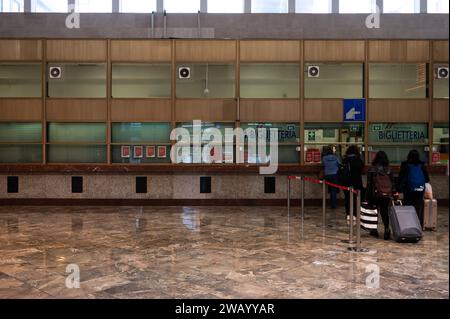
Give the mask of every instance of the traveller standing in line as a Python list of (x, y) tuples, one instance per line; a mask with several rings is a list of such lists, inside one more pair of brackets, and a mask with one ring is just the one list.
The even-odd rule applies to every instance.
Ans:
[[(324, 177), (326, 181), (332, 183), (337, 184), (338, 182), (337, 178), (337, 174), (340, 164), (339, 158), (335, 155), (331, 146), (327, 146), (324, 151), (324, 155), (322, 159), (323, 166), (324, 172)], [(334, 187), (328, 186), (328, 192), (330, 195), (330, 206), (332, 209), (336, 209), (337, 194), (339, 190)]]
[[(393, 194), (395, 197), (393, 174), (390, 168), (388, 156), (384, 151), (378, 151), (372, 163), (372, 164), (367, 173), (367, 179), (366, 198), (369, 204), (376, 207), (382, 219), (384, 226), (384, 239), (387, 240), (391, 237), (389, 226), (388, 208), (391, 203)], [(369, 233), (375, 237), (379, 236), (377, 230), (373, 230)]]
[[(340, 173), (338, 178), (340, 183), (348, 187), (352, 187), (356, 190), (360, 190), (363, 199), (364, 191), (362, 179), (362, 176), (364, 168), (364, 163), (361, 157), (358, 147), (354, 145), (350, 145), (347, 150), (340, 169)], [(350, 209), (350, 191), (344, 191), (345, 201), (345, 208), (347, 217), (347, 221), (349, 221)], [(353, 194), (353, 213), (354, 219), (356, 218), (357, 196), (356, 194)]]
[(397, 189), (404, 193), (404, 205), (409, 205), (414, 206), (420, 222), (423, 227), (423, 202), (424, 198), (425, 184), (429, 182), (429, 176), (424, 163), (420, 159), (420, 153), (416, 150), (411, 150), (408, 155), (406, 161), (402, 162), (399, 175)]

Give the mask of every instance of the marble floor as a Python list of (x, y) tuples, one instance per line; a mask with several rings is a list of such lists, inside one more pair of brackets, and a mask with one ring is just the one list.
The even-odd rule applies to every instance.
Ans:
[[(328, 211), (326, 228), (321, 227), (321, 208), (307, 207), (302, 235), (298, 208), (293, 208), (289, 219), (285, 207), (13, 207), (1, 206), (0, 211), (0, 298), (449, 298), (449, 244), (448, 211), (446, 207), (439, 210), (439, 227), (437, 232), (425, 232), (423, 240), (417, 244), (401, 244), (374, 238), (363, 232), (362, 245), (369, 252), (359, 253), (351, 252), (341, 240), (348, 238), (348, 230), (342, 210)], [(66, 284), (74, 284), (71, 266), (80, 270), (80, 288), (67, 288)]]

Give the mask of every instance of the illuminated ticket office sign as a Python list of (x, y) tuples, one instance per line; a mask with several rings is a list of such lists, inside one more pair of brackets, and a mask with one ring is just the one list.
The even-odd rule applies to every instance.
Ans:
[(428, 143), (428, 128), (427, 124), (417, 123), (372, 123), (369, 127), (369, 142), (376, 143), (391, 143), (414, 144)]

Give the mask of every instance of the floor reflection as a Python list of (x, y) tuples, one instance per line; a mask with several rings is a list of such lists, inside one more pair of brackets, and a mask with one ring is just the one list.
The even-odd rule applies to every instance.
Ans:
[[(0, 208), (0, 298), (321, 298), (448, 298), (449, 270), (448, 212), (446, 207), (439, 210), (439, 227), (437, 232), (425, 232), (423, 240), (417, 244), (401, 244), (374, 238), (362, 231), (362, 246), (370, 250), (365, 253), (348, 252), (348, 244), (340, 242), (348, 237), (348, 229), (342, 209), (327, 213), (327, 224), (333, 227), (321, 227), (322, 215), (321, 208), (306, 207), (302, 236), (298, 207), (293, 207), (289, 219), (285, 207), (4, 207)], [(79, 289), (69, 289), (65, 287), (66, 267), (73, 264), (79, 266), (81, 282)]]

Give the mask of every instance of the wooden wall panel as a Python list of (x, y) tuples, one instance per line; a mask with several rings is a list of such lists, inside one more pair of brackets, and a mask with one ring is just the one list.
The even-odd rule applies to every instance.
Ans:
[(208, 121), (236, 121), (236, 100), (218, 100), (177, 100), (176, 105), (176, 122), (197, 120)]
[(41, 99), (0, 99), (0, 122), (15, 121), (42, 121), (42, 103)]
[(428, 100), (369, 100), (368, 106), (369, 122), (427, 122), (429, 118), (429, 107)]
[(440, 62), (448, 62), (449, 60), (449, 41), (434, 41), (433, 44), (433, 60)]
[(0, 40), (0, 61), (16, 61), (20, 60), (31, 61), (38, 61), (42, 59), (42, 40)]
[(433, 103), (433, 121), (440, 122), (448, 122), (449, 120), (449, 100), (434, 100)]
[(119, 99), (112, 99), (111, 103), (111, 121), (116, 122), (171, 122), (171, 100), (141, 100)]
[(176, 61), (185, 62), (234, 62), (236, 59), (236, 41), (232, 40), (181, 40), (175, 42), (176, 48), (175, 47), (176, 55)]
[(103, 122), (107, 121), (107, 100), (71, 99), (47, 99), (46, 105), (47, 121), (52, 122)]
[(412, 41), (412, 40), (381, 40), (377, 41), (369, 41), (369, 61), (391, 62), (427, 62), (429, 59), (429, 41), (417, 40)]
[(114, 61), (147, 62), (171, 62), (171, 42), (168, 40), (111, 40), (111, 60)]
[(304, 41), (304, 51), (305, 61), (315, 62), (324, 61), (365, 61), (365, 45), (364, 41), (358, 40), (334, 41), (336, 40), (323, 40), (319, 41)]
[(275, 122), (300, 122), (299, 100), (240, 100), (240, 121), (243, 122), (252, 121)]
[(244, 62), (261, 61), (265, 61), (269, 62), (271, 61), (300, 62), (300, 41), (279, 40), (281, 41), (240, 41), (240, 60)]
[(107, 40), (47, 40), (47, 60), (52, 62), (55, 61), (107, 61)]
[(343, 118), (343, 104), (342, 100), (330, 100), (326, 99), (322, 100), (310, 100), (306, 99), (308, 100), (304, 100), (304, 122), (326, 122), (331, 123), (342, 122)]

